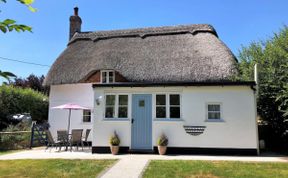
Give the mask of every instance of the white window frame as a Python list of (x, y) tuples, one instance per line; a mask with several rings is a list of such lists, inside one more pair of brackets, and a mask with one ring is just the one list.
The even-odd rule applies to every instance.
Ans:
[[(101, 70), (100, 79), (100, 83), (104, 83), (103, 82), (102, 78), (103, 79), (102, 77), (103, 73), (106, 73), (106, 83), (103, 84), (109, 83), (114, 83), (115, 81), (115, 71), (111, 70)], [(111, 82), (109, 80), (109, 72), (112, 72), (113, 74), (113, 81)]]
[[(220, 102), (207, 102), (206, 105), (205, 110), (206, 108), (205, 114), (206, 112), (206, 121), (209, 122), (224, 122), (223, 115), (223, 104)], [(219, 105), (220, 107), (220, 119), (209, 119), (209, 114), (207, 113), (209, 113), (208, 109), (208, 105)]]
[[(86, 109), (82, 111), (82, 123), (91, 123), (92, 121), (92, 110), (88, 109)], [(84, 121), (84, 116), (89, 116), (90, 117), (90, 121), (88, 122), (89, 121)], [(90, 111), (90, 115), (84, 115), (84, 111), (86, 110), (89, 110)]]
[[(156, 93), (154, 99), (155, 97), (155, 107), (154, 105), (155, 113), (155, 117), (154, 115), (155, 120), (183, 120), (181, 119), (182, 117), (182, 95), (179, 93)], [(179, 101), (180, 99), (179, 104), (180, 110), (180, 117), (178, 118), (170, 118), (170, 95), (179, 95)], [(156, 112), (157, 104), (156, 106), (156, 101), (157, 95), (165, 95), (166, 103), (165, 102), (166, 106), (166, 117), (164, 118), (157, 118)], [(177, 105), (171, 105), (172, 107)], [(161, 106), (163, 105), (158, 105)]]
[[(127, 93), (105, 93), (104, 106), (104, 111), (103, 116), (104, 120), (127, 120), (129, 119), (130, 111), (130, 95)], [(119, 101), (119, 95), (126, 95), (128, 96), (127, 111), (127, 117), (125, 118), (120, 118), (118, 117)], [(106, 117), (106, 96), (109, 95), (113, 95), (115, 96), (115, 100), (114, 111), (115, 117), (109, 118)], [(127, 106), (125, 105), (120, 105), (123, 106)]]

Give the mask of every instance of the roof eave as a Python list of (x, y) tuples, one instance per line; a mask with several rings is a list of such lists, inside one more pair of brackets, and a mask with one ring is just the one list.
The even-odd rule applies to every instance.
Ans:
[(209, 82), (173, 82), (161, 83), (157, 83), (149, 82), (151, 83), (145, 82), (132, 82), (118, 83), (102, 84), (103, 83), (92, 84), (93, 88), (100, 87), (164, 87), (183, 86), (248, 86), (253, 87), (256, 85), (255, 81), (236, 81), (230, 82), (213, 81)]

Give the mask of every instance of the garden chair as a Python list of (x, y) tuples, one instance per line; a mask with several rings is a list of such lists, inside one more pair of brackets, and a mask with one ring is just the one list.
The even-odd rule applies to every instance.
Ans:
[(80, 144), (81, 146), (83, 151), (83, 145), (84, 147), (83, 143), (82, 138), (83, 129), (72, 129), (72, 133), (70, 143), (70, 151), (72, 151), (72, 146), (75, 145), (77, 146), (77, 151)]
[(66, 130), (57, 130), (57, 141), (59, 145), (58, 144), (59, 148), (59, 151), (61, 151), (62, 146), (66, 147), (66, 151), (68, 150), (69, 142), (69, 138), (68, 131)]
[(58, 145), (59, 147), (59, 142), (55, 142), (50, 131), (51, 130), (47, 130), (45, 131), (47, 140), (46, 151), (50, 146), (51, 148), (55, 147), (57, 150)]
[(90, 144), (88, 140), (89, 135), (91, 131), (91, 129), (86, 129), (86, 130), (85, 138), (84, 136), (82, 140), (83, 142), (84, 147), (86, 144), (89, 148), (90, 150)]

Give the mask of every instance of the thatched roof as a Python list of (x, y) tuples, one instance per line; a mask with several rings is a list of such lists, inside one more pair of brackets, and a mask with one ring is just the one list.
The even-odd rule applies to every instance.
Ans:
[(45, 85), (64, 84), (77, 83), (94, 71), (106, 69), (111, 69), (118, 72), (130, 82), (177, 82), (206, 81), (213, 81), (226, 80), (236, 72), (235, 64), (236, 60), (234, 56), (224, 43), (220, 41), (213, 27), (209, 25), (202, 24), (200, 25), (192, 25), (135, 29), (76, 33), (70, 41), (67, 47), (61, 55), (56, 60), (48, 73), (44, 83)]

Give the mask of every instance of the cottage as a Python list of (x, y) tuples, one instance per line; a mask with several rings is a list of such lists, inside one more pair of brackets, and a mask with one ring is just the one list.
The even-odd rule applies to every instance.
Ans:
[[(256, 118), (255, 81), (241, 82), (230, 80), (237, 72), (236, 66), (237, 60), (230, 50), (219, 38), (214, 28), (210, 25), (202, 24), (106, 31), (86, 32), (81, 32), (81, 19), (78, 15), (78, 8), (74, 8), (74, 15), (70, 17), (70, 32), (68, 46), (56, 60), (48, 73), (44, 84), (51, 86), (50, 99), (50, 107), (71, 102), (90, 108), (91, 110), (73, 111), (71, 122), (71, 128), (93, 129), (89, 139), (92, 141), (92, 153), (109, 152), (109, 138), (116, 130), (121, 140), (121, 151), (153, 151), (156, 146), (156, 140), (163, 132), (169, 138), (168, 153), (196, 153), (257, 154), (258, 148), (258, 142)], [(67, 122), (67, 112), (60, 110), (49, 109), (49, 121), (52, 133), (56, 135), (56, 130), (66, 128)]]

